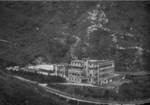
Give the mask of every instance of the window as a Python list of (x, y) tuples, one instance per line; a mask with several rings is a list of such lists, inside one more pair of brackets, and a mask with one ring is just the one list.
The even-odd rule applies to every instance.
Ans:
[(104, 83), (100, 82), (98, 83), (102, 85)]
[(92, 77), (92, 74), (90, 74), (90, 77)]

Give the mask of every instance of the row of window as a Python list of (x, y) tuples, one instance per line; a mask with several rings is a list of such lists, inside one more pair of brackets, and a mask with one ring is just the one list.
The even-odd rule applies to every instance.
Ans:
[[(90, 82), (95, 82), (96, 80), (96, 78), (93, 79), (89, 78), (88, 81)], [(92, 81), (92, 80), (93, 80), (94, 81)]]
[[(69, 80), (72, 81), (81, 82), (81, 79), (80, 78), (76, 78), (70, 77)], [(92, 79), (88, 79), (88, 82), (92, 82), (92, 81)], [(94, 81), (96, 81), (96, 79), (93, 80)]]
[(104, 78), (110, 76), (112, 74), (105, 73), (107, 74), (103, 74), (98, 77), (100, 77)]
[(75, 66), (73, 66), (69, 69), (72, 69), (83, 70), (83, 67)]
[(61, 71), (57, 71), (58, 74), (65, 74), (65, 72)]
[[(81, 82), (81, 79), (80, 78), (76, 78), (70, 77), (69, 80), (72, 81), (77, 82)], [(99, 84), (102, 84), (100, 85), (105, 84), (106, 84), (113, 81), (112, 80), (111, 78), (110, 80), (108, 80), (100, 81)], [(90, 77), (88, 80), (88, 82), (92, 83), (91, 82), (94, 82), (97, 80), (94, 78), (93, 81), (92, 80)]]
[[(75, 65), (79, 65), (83, 66), (85, 64), (78, 62), (73, 62), (70, 64)], [(97, 64), (89, 63), (89, 66), (93, 66), (97, 67), (99, 65)]]
[(70, 64), (75, 65), (84, 65), (82, 63), (78, 62), (73, 62)]
[[(99, 68), (112, 67), (114, 67), (112, 64), (110, 65), (103, 65), (99, 67), (97, 65), (87, 66), (85, 64), (84, 68), (92, 68), (96, 70)], [(81, 68), (82, 67), (83, 69), (83, 65), (72, 65), (71, 69), (72, 68)]]
[(112, 82), (112, 79), (110, 79), (108, 80), (100, 81), (99, 84), (102, 84), (100, 85), (105, 84)]
[(69, 75), (76, 76), (83, 76), (83, 74), (71, 73), (69, 73)]
[(70, 77), (69, 79), (70, 81), (74, 81), (81, 82), (80, 79), (81, 78), (74, 78)]
[[(106, 63), (103, 64), (100, 64), (100, 67), (106, 66), (113, 65), (111, 62), (109, 63), (104, 64)], [(89, 66), (93, 66), (98, 67), (98, 64), (89, 63)]]
[(100, 65), (100, 68), (109, 66), (113, 66), (113, 64), (111, 63), (109, 64), (104, 64)]
[(91, 77), (96, 76), (98, 75), (96, 74), (90, 74), (89, 76)]
[[(70, 77), (69, 80), (72, 81), (77, 82), (81, 82), (81, 78), (76, 78)], [(92, 79), (93, 78), (89, 78), (88, 80), (87, 78), (87, 82), (92, 83), (92, 82), (96, 82), (96, 78)]]
[[(85, 76), (83, 74), (73, 73), (69, 73), (70, 77), (71, 75), (74, 76)], [(95, 76), (97, 76), (96, 72), (95, 74), (89, 73), (89, 75), (90, 77)]]
[[(115, 68), (110, 66), (109, 67), (101, 68), (99, 69), (101, 70), (108, 71), (109, 70), (113, 70)], [(100, 70), (99, 72), (101, 72)]]

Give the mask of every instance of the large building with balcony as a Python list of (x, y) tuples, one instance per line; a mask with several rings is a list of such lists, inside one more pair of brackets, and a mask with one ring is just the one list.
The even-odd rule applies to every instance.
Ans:
[(99, 85), (104, 84), (106, 84), (112, 81), (113, 76), (114, 78), (114, 74), (115, 66), (114, 61), (106, 60), (91, 60), (87, 58), (85, 58), (81, 60), (75, 60), (71, 61), (71, 64), (69, 69), (68, 70), (68, 79), (70, 82), (83, 83), (87, 83)]

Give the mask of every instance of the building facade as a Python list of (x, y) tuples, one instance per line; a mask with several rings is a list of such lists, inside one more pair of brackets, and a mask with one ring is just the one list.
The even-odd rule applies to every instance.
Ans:
[[(72, 59), (71, 64), (47, 64), (33, 65), (29, 65), (20, 69), (20, 70), (28, 72), (34, 72), (45, 75), (53, 75), (60, 76), (66, 78), (66, 80), (70, 82), (81, 83), (87, 83), (97, 85), (101, 85), (106, 84), (113, 81), (113, 78), (115, 78), (115, 64), (113, 60), (92, 60), (88, 58), (84, 58), (81, 60), (73, 60)], [(18, 68), (17, 66), (13, 68), (11, 67), (5, 68), (8, 70), (12, 69), (17, 70), (18, 70), (19, 66)]]
[(65, 77), (67, 80), (68, 74), (68, 69), (69, 65), (67, 64), (54, 64), (54, 71), (56, 76), (57, 76)]
[(79, 83), (83, 82), (83, 80), (85, 76), (84, 66), (84, 62), (81, 60), (75, 60), (71, 61), (71, 64), (68, 70), (68, 80), (71, 82), (75, 82)]
[(112, 78), (116, 77), (115, 76), (115, 65), (114, 61), (100, 61), (99, 65), (98, 76), (98, 84), (102, 84), (100, 85), (105, 84), (106, 84), (110, 82), (112, 82)]
[(71, 61), (70, 68), (68, 70), (68, 79), (70, 82), (83, 83), (87, 83), (99, 85), (106, 84), (112, 81), (111, 77), (112, 79), (114, 76), (115, 66), (114, 61), (104, 60), (91, 60), (87, 58), (85, 58), (81, 60), (75, 60)]

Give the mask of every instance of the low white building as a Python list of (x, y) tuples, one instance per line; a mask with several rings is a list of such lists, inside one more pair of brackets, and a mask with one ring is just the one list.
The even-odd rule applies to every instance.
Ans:
[(40, 74), (47, 75), (48, 75), (53, 72), (54, 72), (54, 65), (52, 64), (42, 64), (38, 65), (29, 65), (27, 66), (27, 70), (29, 73), (31, 69), (31, 71), (36, 70), (34, 71)]
[(54, 71), (54, 65), (50, 64), (40, 64), (42, 65), (37, 65), (34, 67), (38, 70), (41, 69), (49, 71)]
[(11, 70), (18, 71), (19, 70), (19, 66), (13, 66), (11, 67), (6, 67), (6, 70)]

